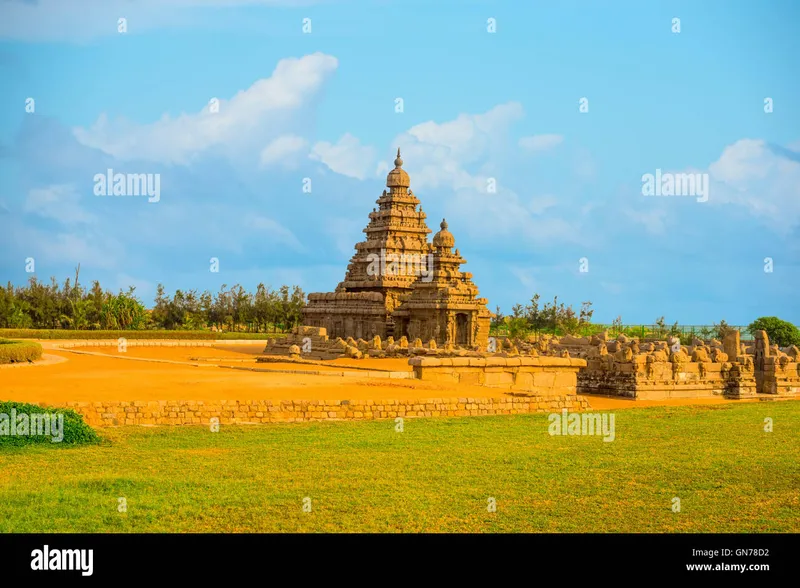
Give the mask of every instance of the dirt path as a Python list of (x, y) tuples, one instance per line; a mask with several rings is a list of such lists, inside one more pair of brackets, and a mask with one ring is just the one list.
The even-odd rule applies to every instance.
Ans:
[[(270, 399), (275, 400), (292, 399), (357, 400), (437, 398), (458, 396), (479, 397), (502, 397), (502, 390), (474, 386), (457, 388), (440, 384), (415, 380), (374, 379), (367, 376), (350, 377), (258, 372), (210, 367), (201, 368), (175, 363), (158, 363), (139, 361), (121, 361), (115, 357), (71, 353), (66, 350), (51, 350), (51, 354), (67, 358), (65, 362), (28, 370), (7, 370), (0, 378), (0, 398), (29, 402), (76, 402), (150, 400), (171, 400)], [(151, 350), (164, 359), (180, 358), (182, 353), (197, 353), (201, 350), (219, 354), (219, 350), (204, 348), (136, 348), (136, 355), (150, 355)], [(91, 348), (93, 352), (107, 352), (110, 348)], [(266, 364), (273, 367), (281, 364)]]
[(57, 355), (43, 353), (41, 359), (32, 363), (24, 362), (20, 362), (8, 364), (0, 364), (0, 370), (5, 369), (18, 368), (37, 367), (50, 365), (67, 361), (67, 358)]

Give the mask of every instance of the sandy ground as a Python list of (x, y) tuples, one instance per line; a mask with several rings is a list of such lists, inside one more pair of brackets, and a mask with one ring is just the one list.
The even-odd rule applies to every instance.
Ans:
[[(172, 400), (268, 399), (277, 400), (293, 399), (358, 400), (437, 398), (458, 396), (503, 397), (502, 391), (483, 387), (456, 387), (415, 380), (371, 379), (366, 376), (351, 377), (259, 372), (213, 367), (197, 367), (181, 364), (123, 360), (114, 357), (78, 354), (51, 348), (47, 353), (67, 358), (67, 362), (32, 367), (28, 369), (6, 370), (0, 375), (0, 398), (30, 402), (89, 402), (93, 401)], [(129, 348), (128, 355), (176, 360), (199, 356), (206, 352), (216, 357), (229, 351), (210, 348)], [(294, 364), (262, 364), (266, 368), (298, 369)], [(112, 354), (114, 348), (87, 348), (88, 351)], [(309, 366), (313, 371), (319, 366)], [(231, 364), (240, 366), (253, 364)]]
[[(255, 363), (253, 359), (263, 351), (263, 342), (246, 345), (220, 345), (213, 347), (131, 347), (123, 354), (114, 347), (74, 348), (92, 354), (81, 354), (55, 348), (59, 342), (42, 341), (48, 360), (22, 369), (1, 370), (0, 375), (0, 399), (33, 402), (89, 402), (101, 400), (112, 401), (258, 399), (346, 400), (413, 399), (450, 397), (503, 397), (503, 390), (477, 386), (458, 386), (413, 380), (394, 379), (333, 375), (354, 366), (384, 371), (410, 371), (407, 359), (359, 360), (340, 359), (323, 365), (300, 365), (289, 363)], [(586, 396), (594, 410), (614, 410), (652, 406), (669, 406), (744, 402), (717, 397), (697, 399), (651, 400), (634, 400), (603, 396)], [(331, 371), (331, 376), (279, 372), (249, 371), (232, 367), (277, 370)], [(173, 363), (139, 361), (132, 358), (166, 360)]]
[(266, 369), (282, 369), (324, 371), (341, 371), (350, 367), (380, 371), (413, 371), (406, 358), (358, 360), (340, 359), (310, 364), (300, 364), (284, 362), (255, 363), (256, 357), (261, 355), (263, 345), (252, 347), (248, 345), (227, 346), (222, 345), (213, 347), (128, 347), (126, 352), (121, 352), (115, 347), (76, 347), (75, 350), (116, 356), (155, 359), (163, 359), (196, 363), (208, 363), (220, 365), (256, 367)]

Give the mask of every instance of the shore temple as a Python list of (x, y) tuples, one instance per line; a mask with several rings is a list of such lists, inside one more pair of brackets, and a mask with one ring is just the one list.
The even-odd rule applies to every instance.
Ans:
[(398, 149), (395, 167), (387, 175), (387, 188), (376, 202), (379, 206), (369, 214), (369, 222), (365, 229), (366, 239), (355, 246), (356, 252), (350, 260), (344, 280), (330, 293), (310, 293), (303, 314), (303, 325), (326, 328), (330, 337), (371, 338), (375, 336), (429, 340), (442, 344), (470, 347), (477, 345), (486, 346), (492, 314), (487, 307), (486, 298), (478, 298), (478, 288), (472, 281), (472, 273), (459, 271), (466, 261), (455, 248), (455, 240), (444, 220), (431, 242), (427, 241), (429, 230), (419, 201), (410, 188), (410, 175), (402, 168), (403, 162)]

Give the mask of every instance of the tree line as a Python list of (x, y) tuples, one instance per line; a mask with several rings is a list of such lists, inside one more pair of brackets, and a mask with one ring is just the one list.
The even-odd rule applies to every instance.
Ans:
[(74, 281), (67, 278), (61, 285), (53, 277), (48, 285), (33, 277), (23, 286), (15, 286), (9, 281), (6, 286), (0, 285), (0, 328), (83, 329), (215, 329), (220, 330), (261, 332), (286, 330), (300, 323), (302, 310), (305, 305), (305, 294), (300, 287), (283, 285), (276, 291), (260, 282), (254, 292), (248, 292), (239, 283), (229, 288), (225, 283), (214, 295), (207, 290), (200, 293), (196, 290), (176, 290), (172, 296), (166, 293), (163, 284), (158, 284), (154, 305), (149, 310), (135, 294), (135, 287), (115, 293), (102, 287), (96, 279), (88, 289), (79, 283), (78, 270)]
[(541, 296), (536, 292), (527, 305), (517, 304), (512, 307), (510, 315), (504, 315), (498, 306), (491, 324), (491, 331), (495, 334), (504, 334), (515, 339), (541, 333), (561, 335), (567, 334), (582, 336), (595, 334), (607, 329), (614, 335), (623, 334), (634, 337), (648, 337), (663, 338), (674, 336), (680, 338), (683, 343), (688, 344), (696, 337), (703, 339), (715, 338), (721, 340), (732, 330), (739, 330), (751, 337), (757, 330), (766, 330), (771, 342), (783, 347), (791, 345), (800, 345), (800, 329), (791, 323), (775, 317), (760, 317), (745, 327), (735, 327), (722, 320), (712, 325), (693, 327), (681, 327), (677, 321), (670, 326), (664, 316), (658, 317), (653, 325), (623, 325), (622, 317), (618, 316), (609, 327), (591, 323), (593, 312), (591, 301), (582, 302), (578, 310), (559, 301), (557, 296), (550, 302), (541, 303)]
[(527, 305), (517, 304), (512, 307), (511, 314), (507, 316), (502, 313), (499, 306), (496, 309), (496, 315), (491, 324), (492, 328), (501, 331), (505, 331), (511, 337), (523, 337), (533, 333), (547, 332), (555, 334), (560, 333), (576, 334), (582, 332), (591, 327), (591, 319), (594, 312), (590, 301), (582, 302), (580, 307), (577, 311), (570, 305), (560, 304), (556, 295), (552, 302), (545, 302), (542, 306), (540, 294), (535, 293)]

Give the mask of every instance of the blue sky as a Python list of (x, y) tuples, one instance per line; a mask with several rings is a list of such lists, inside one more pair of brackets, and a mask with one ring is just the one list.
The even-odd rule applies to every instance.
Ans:
[[(96, 279), (113, 290), (131, 285), (148, 305), (160, 281), (169, 289), (218, 289), (221, 284), (300, 284), (306, 292), (332, 290), (342, 278), (398, 146), (433, 231), (445, 216), (469, 271), (493, 310), (527, 302), (535, 292), (576, 305), (591, 299), (599, 322), (651, 323), (659, 316), (686, 324), (747, 323), (759, 316), (776, 315), (800, 324), (800, 36), (800, 4), (791, 0), (626, 1), (426, 1), (48, 0), (0, 2), (0, 280), (24, 283), (26, 257), (35, 258), (37, 278), (64, 280), (80, 262), (83, 283)], [(95, 197), (93, 176), (110, 168), (116, 172), (161, 174), (161, 199)], [(709, 198), (642, 196), (642, 175), (661, 172), (709, 174)], [(219, 258), (219, 274), (208, 271), (211, 257)], [(312, 193), (302, 192), (303, 178), (312, 178)], [(118, 33), (118, 18), (127, 18), (127, 33)], [(219, 99), (219, 113), (208, 112), (211, 98)], [(35, 112), (25, 112), (26, 98), (35, 99)], [(311, 33), (303, 33), (303, 18), (311, 18)], [(764, 112), (764, 98), (772, 98), (773, 112)], [(487, 32), (488, 18), (495, 18), (496, 33)], [(680, 18), (680, 33), (672, 32), (672, 18)], [(580, 272), (580, 258), (588, 259), (588, 272)], [(773, 272), (765, 272), (765, 258), (772, 258)], [(578, 111), (585, 96), (589, 112)]]

